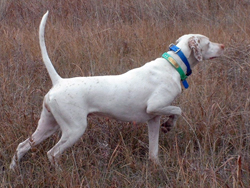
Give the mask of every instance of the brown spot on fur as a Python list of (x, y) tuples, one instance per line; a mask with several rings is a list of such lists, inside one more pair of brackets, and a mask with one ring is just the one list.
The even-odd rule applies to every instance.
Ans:
[(48, 112), (51, 112), (49, 106), (48, 107), (47, 103), (44, 102), (44, 105)]
[(33, 136), (29, 137), (29, 142), (31, 147), (33, 147), (34, 143), (34, 141), (32, 137)]

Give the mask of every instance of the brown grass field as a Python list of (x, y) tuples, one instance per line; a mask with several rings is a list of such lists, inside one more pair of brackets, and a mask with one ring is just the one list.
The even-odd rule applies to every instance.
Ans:
[[(178, 0), (126, 0), (43, 0), (0, 0), (0, 128), (0, 187), (61, 187), (120, 188), (128, 187), (153, 188), (160, 187), (183, 188), (216, 188), (223, 187), (227, 188), (250, 187), (250, 84), (249, 80), (250, 68), (250, 3), (246, 0), (194, 0), (190, 1)], [(223, 57), (209, 61), (204, 61), (194, 68), (192, 76), (188, 78), (190, 88), (186, 90), (173, 102), (183, 109), (183, 116), (179, 118), (176, 127), (166, 134), (160, 133), (160, 154), (161, 166), (154, 166), (148, 159), (148, 146), (147, 127), (143, 124), (124, 123), (105, 118), (89, 118), (87, 131), (75, 145), (64, 153), (60, 162), (62, 170), (58, 171), (51, 167), (46, 152), (60, 139), (60, 132), (54, 135), (26, 154), (21, 161), (19, 170), (15, 173), (7, 169), (18, 144), (32, 134), (36, 127), (39, 119), (43, 97), (52, 85), (42, 60), (38, 40), (38, 28), (41, 19), (46, 10), (50, 11), (46, 29), (46, 43), (50, 57), (59, 74), (64, 77), (119, 74), (141, 65), (160, 56), (168, 49), (168, 45), (185, 33), (199, 33), (208, 36), (212, 41), (225, 44), (225, 52)]]

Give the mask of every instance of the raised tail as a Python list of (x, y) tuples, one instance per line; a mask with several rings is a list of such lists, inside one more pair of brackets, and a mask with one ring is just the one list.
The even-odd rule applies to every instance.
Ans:
[(55, 85), (58, 81), (62, 79), (58, 74), (55, 69), (48, 55), (45, 43), (44, 34), (45, 26), (48, 15), (49, 12), (47, 11), (44, 15), (41, 21), (39, 29), (39, 40), (42, 56), (44, 63), (51, 79), (53, 85)]

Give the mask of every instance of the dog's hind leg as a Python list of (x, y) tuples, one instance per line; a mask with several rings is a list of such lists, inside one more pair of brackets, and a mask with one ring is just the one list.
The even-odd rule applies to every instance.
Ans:
[(40, 119), (38, 123), (38, 126), (35, 132), (28, 138), (23, 142), (19, 144), (16, 150), (15, 154), (12, 159), (12, 161), (10, 165), (10, 169), (14, 170), (16, 166), (17, 162), (21, 161), (20, 160), (31, 148), (40, 143), (47, 138), (53, 134), (58, 128), (59, 127), (52, 114), (43, 106), (43, 108)]
[(58, 164), (58, 160), (63, 152), (70, 147), (82, 136), (86, 129), (87, 125), (87, 115), (85, 116), (81, 114), (78, 111), (79, 114), (77, 119), (75, 115), (74, 116), (76, 119), (73, 118), (68, 116), (70, 114), (65, 114), (66, 119), (60, 118), (58, 119), (62, 131), (62, 135), (60, 139), (56, 145), (49, 151), (48, 150), (47, 155), (53, 167), (54, 166), (57, 168), (59, 168)]

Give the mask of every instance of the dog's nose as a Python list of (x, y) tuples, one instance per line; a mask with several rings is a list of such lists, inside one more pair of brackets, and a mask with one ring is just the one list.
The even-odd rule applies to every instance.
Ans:
[(221, 49), (225, 50), (223, 49), (225, 48), (224, 44), (221, 44)]

